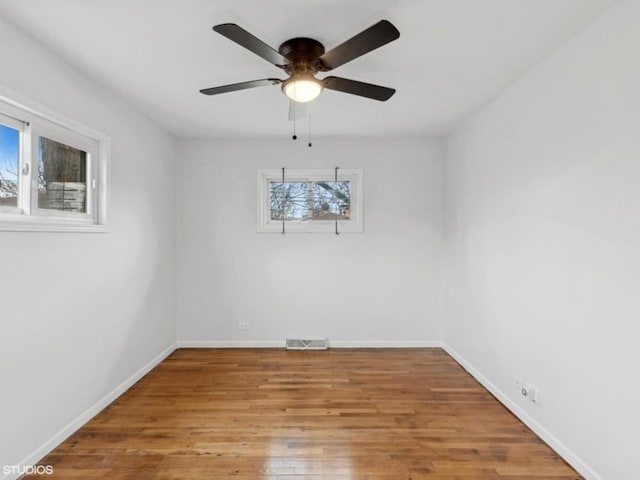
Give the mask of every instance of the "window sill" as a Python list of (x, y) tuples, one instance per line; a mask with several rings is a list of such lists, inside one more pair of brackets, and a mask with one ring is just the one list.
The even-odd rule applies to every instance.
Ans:
[(64, 223), (33, 221), (0, 221), (0, 232), (58, 232), (62, 233), (66, 232), (87, 233), (107, 233), (110, 231), (106, 225), (74, 223)]
[[(299, 222), (285, 222), (285, 233), (336, 233), (335, 222), (328, 221), (323, 224)], [(338, 221), (338, 233), (363, 233), (363, 228), (362, 223), (354, 221), (350, 222)], [(257, 233), (282, 233), (282, 222), (273, 221), (263, 225), (258, 225)]]

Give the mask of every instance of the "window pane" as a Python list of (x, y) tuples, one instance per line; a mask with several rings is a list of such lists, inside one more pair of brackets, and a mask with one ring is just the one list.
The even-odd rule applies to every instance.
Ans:
[(308, 213), (309, 209), (307, 203), (309, 195), (308, 189), (312, 186), (307, 182), (270, 182), (270, 198), (271, 220), (275, 220), (282, 221), (284, 219), (288, 221), (297, 220), (299, 221), (308, 219)]
[(0, 207), (5, 206), (14, 207), (18, 207), (18, 181), (19, 159), (19, 131), (10, 127), (0, 124)]
[(349, 220), (351, 216), (351, 187), (349, 181), (333, 182), (270, 182), (270, 217), (272, 221), (310, 221), (336, 220)]
[(351, 216), (351, 190), (349, 181), (342, 181), (338, 182), (314, 182), (314, 203), (312, 213), (312, 220), (336, 220), (349, 220)]
[(86, 213), (87, 193), (87, 156), (86, 152), (39, 135), (38, 140), (39, 176), (38, 181), (38, 208), (74, 212)]

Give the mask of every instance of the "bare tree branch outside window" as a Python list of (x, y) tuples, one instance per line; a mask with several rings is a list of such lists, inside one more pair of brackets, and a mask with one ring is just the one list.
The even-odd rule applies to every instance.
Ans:
[(284, 221), (333, 220), (349, 220), (351, 216), (351, 186), (349, 181), (332, 182), (316, 181), (306, 182), (270, 182), (270, 195), (271, 221)]

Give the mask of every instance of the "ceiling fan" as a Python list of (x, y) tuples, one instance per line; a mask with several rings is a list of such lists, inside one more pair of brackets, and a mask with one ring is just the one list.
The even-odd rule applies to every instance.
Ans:
[(213, 30), (245, 48), (286, 72), (289, 77), (283, 80), (276, 78), (268, 78), (203, 89), (199, 91), (206, 95), (213, 95), (257, 87), (280, 84), (284, 94), (294, 102), (305, 103), (312, 101), (326, 88), (332, 90), (382, 101), (386, 101), (395, 93), (395, 89), (330, 75), (320, 80), (314, 76), (319, 72), (327, 72), (397, 39), (401, 34), (388, 20), (382, 20), (327, 52), (322, 44), (315, 39), (303, 37), (293, 38), (282, 43), (277, 51), (236, 24), (227, 23), (214, 26)]

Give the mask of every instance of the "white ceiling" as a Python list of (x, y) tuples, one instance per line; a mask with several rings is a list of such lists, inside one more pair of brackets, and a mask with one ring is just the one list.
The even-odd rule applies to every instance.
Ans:
[(383, 136), (406, 137), (443, 135), (601, 14), (615, 0), (180, 0), (0, 0), (0, 13), (44, 43), (50, 49), (100, 83), (113, 90), (178, 137), (267, 137), (291, 135), (291, 126), (287, 119), (288, 101), (277, 85), (208, 97), (197, 92), (202, 88), (269, 77), (285, 78), (282, 71), (211, 30), (214, 24), (235, 22), (276, 49), (286, 39), (306, 35), (322, 42), (328, 50), (381, 19), (389, 19), (401, 32), (400, 39), (334, 70), (331, 74), (396, 88), (398, 93), (385, 103), (327, 90), (312, 104), (313, 136)]

